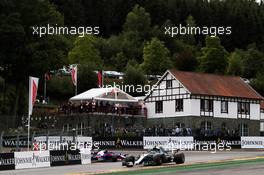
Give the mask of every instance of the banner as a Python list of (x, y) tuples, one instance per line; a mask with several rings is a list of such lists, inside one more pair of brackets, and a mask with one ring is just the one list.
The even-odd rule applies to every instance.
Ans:
[(212, 143), (218, 144), (222, 143), (226, 147), (227, 145), (231, 147), (232, 148), (241, 148), (241, 137), (237, 136), (227, 136), (223, 137), (225, 136), (220, 137), (214, 136), (209, 136), (205, 137), (196, 137), (194, 138), (194, 142), (197, 146), (198, 144), (202, 145), (209, 144), (214, 144)]
[(58, 166), (69, 165), (80, 164), (82, 163), (81, 158), (80, 150), (71, 151), (71, 150), (54, 150), (50, 151), (50, 160), (51, 166)]
[(16, 152), (14, 153), (15, 163), (15, 169), (19, 169), (34, 168), (46, 167), (50, 167), (50, 152), (48, 151), (29, 151), (27, 152)]
[(94, 146), (100, 149), (114, 148), (118, 148), (122, 149), (123, 148), (131, 148), (142, 149), (143, 147), (143, 138), (141, 137), (97, 137), (93, 138), (93, 146)]
[(264, 149), (264, 137), (241, 137), (241, 148), (251, 148)]
[[(27, 138), (23, 136), (19, 137), (19, 139), (18, 141), (16, 136), (4, 136), (2, 142), (3, 147), (15, 148), (17, 145), (17, 143), (19, 148), (23, 148), (27, 147), (28, 143), (28, 142)], [(30, 143), (31, 145), (31, 141), (30, 139)]]
[(29, 117), (32, 113), (33, 107), (35, 103), (37, 94), (38, 84), (39, 78), (31, 77), (29, 77), (29, 102), (28, 111)]
[[(57, 136), (49, 136), (48, 139), (48, 149), (51, 150), (67, 150), (66, 147), (70, 148), (71, 145), (74, 144), (73, 141), (73, 137), (71, 136), (61, 136), (63, 137)], [(75, 146), (79, 149), (86, 149), (91, 150), (93, 142), (92, 141), (92, 137), (77, 136), (76, 138), (76, 142)], [(42, 148), (43, 148), (43, 144), (46, 148), (46, 145), (47, 137), (45, 136), (34, 137), (34, 144), (38, 144), (39, 146), (38, 145), (39, 149), (41, 144)], [(64, 148), (66, 149), (61, 149)]]
[(15, 168), (15, 162), (14, 153), (0, 153), (0, 170), (14, 170)]
[(91, 151), (86, 149), (85, 150), (81, 150), (81, 164), (91, 164)]
[(193, 144), (194, 140), (193, 137), (143, 137), (143, 148), (146, 149), (151, 149), (156, 146), (157, 147), (163, 147), (167, 149), (179, 149), (183, 150), (185, 149), (189, 149), (193, 148)]

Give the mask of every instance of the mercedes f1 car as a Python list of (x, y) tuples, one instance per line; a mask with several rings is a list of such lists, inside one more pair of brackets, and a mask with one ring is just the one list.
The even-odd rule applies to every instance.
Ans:
[(160, 165), (164, 163), (169, 163), (174, 162), (177, 164), (183, 164), (185, 161), (185, 157), (184, 153), (179, 153), (179, 150), (178, 150), (174, 152), (170, 153), (163, 148), (164, 147), (160, 147), (158, 148), (154, 147), (154, 148), (150, 150), (145, 154), (143, 154), (139, 156), (136, 158), (133, 156), (127, 156), (122, 162), (122, 166), (132, 167), (135, 165), (145, 165), (143, 166), (152, 165)]
[(92, 161), (103, 162), (110, 162), (123, 161), (121, 160), (125, 159), (125, 155), (118, 153), (111, 152), (107, 150), (102, 150), (98, 152), (92, 152)]

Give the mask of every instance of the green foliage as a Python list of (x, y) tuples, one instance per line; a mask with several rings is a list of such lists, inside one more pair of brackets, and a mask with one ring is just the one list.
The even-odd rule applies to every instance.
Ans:
[(263, 71), (261, 72), (259, 72), (256, 76), (256, 78), (252, 80), (250, 84), (252, 85), (255, 90), (257, 90), (257, 92), (259, 92), (263, 97), (264, 95), (264, 75)]
[(115, 58), (112, 58), (112, 60), (115, 64), (116, 70), (119, 71), (124, 71), (125, 65), (126, 67), (127, 61), (128, 59), (126, 57), (123, 52), (118, 52), (120, 53), (117, 53)]
[(247, 78), (252, 78), (256, 77), (257, 73), (258, 73), (263, 70), (264, 66), (264, 54), (258, 50), (255, 44), (250, 44), (252, 45), (249, 45), (245, 55), (245, 58), (243, 60), (243, 66), (244, 70), (243, 72), (243, 76)]
[(67, 63), (66, 55), (71, 44), (67, 38), (63, 36), (47, 36), (39, 37), (33, 34), (32, 26), (46, 26), (47, 24), (54, 25), (63, 25), (64, 18), (49, 1), (30, 0), (20, 1), (11, 0), (0, 2), (0, 51), (0, 64), (1, 70), (0, 74), (5, 80), (5, 88), (3, 92), (3, 100), (1, 103), (1, 112), (13, 116), (10, 120), (13, 127), (17, 126), (20, 120), (18, 116), (25, 115), (27, 112), (27, 98), (28, 76), (43, 77), (44, 73), (49, 69), (54, 69), (62, 67), (63, 64)]
[(222, 45), (221, 45), (219, 37), (213, 37), (207, 36), (206, 39), (206, 46), (201, 49), (202, 52), (200, 53), (202, 54), (200, 58), (200, 67), (201, 71), (209, 73), (221, 73), (221, 74), (225, 73), (228, 62), (227, 61), (228, 53)]
[(91, 64), (89, 65), (82, 65), (78, 66), (78, 93), (81, 93), (88, 90), (92, 88), (96, 88), (98, 87), (97, 80), (97, 75), (94, 71), (94, 70), (96, 67), (95, 65)]
[(144, 45), (145, 39), (146, 41), (149, 37), (151, 30), (151, 21), (149, 13), (146, 12), (144, 8), (138, 5), (135, 5), (132, 11), (127, 14), (125, 23), (124, 23), (123, 27), (123, 31), (121, 35), (120, 36), (122, 41), (121, 42), (122, 52), (123, 50), (124, 55), (128, 60), (131, 59), (135, 59), (139, 62), (142, 62), (142, 53)]
[(237, 49), (229, 55), (228, 60), (228, 64), (227, 73), (231, 75), (238, 75), (236, 76), (242, 75), (243, 71), (244, 72), (243, 68), (244, 64), (243, 66), (243, 61), (245, 56), (245, 52), (242, 50)]
[[(124, 85), (132, 85), (136, 88), (135, 89), (138, 87), (143, 87), (146, 83), (147, 82), (146, 77), (145, 78), (143, 71), (138, 68), (134, 67), (130, 65), (129, 64), (126, 68), (124, 79)], [(133, 96), (141, 96), (145, 94), (144, 92), (133, 92), (129, 92), (129, 87), (128, 89), (127, 87), (126, 92)], [(143, 88), (142, 88), (143, 90), (145, 89)], [(141, 89), (139, 90), (141, 91)]]
[(173, 63), (175, 68), (179, 69), (177, 70), (188, 71), (194, 71), (196, 68), (198, 64), (197, 60), (196, 60), (195, 56), (191, 50), (185, 50), (183, 51), (178, 54), (174, 54), (172, 58)]
[[(188, 34), (190, 35), (185, 35), (181, 36), (181, 39), (187, 44), (194, 45), (195, 43), (195, 35), (193, 34)], [(185, 22), (187, 27), (196, 27), (196, 23), (193, 17), (194, 16), (189, 15), (186, 20)]]
[(47, 93), (50, 98), (50, 100), (57, 99), (62, 100), (66, 100), (73, 96), (74, 96), (75, 92), (75, 87), (74, 87), (70, 76), (53, 76), (51, 80), (47, 82)]
[(98, 50), (95, 46), (96, 40), (97, 40), (94, 36), (88, 35), (83, 36), (85, 37), (77, 37), (74, 43), (74, 47), (73, 48), (69, 53), (69, 59), (70, 63), (75, 64), (83, 64), (87, 65), (92, 64), (97, 66), (101, 66), (102, 63), (99, 51)]
[(151, 21), (149, 13), (146, 12), (144, 8), (138, 5), (135, 5), (132, 11), (127, 14), (126, 20), (123, 27), (125, 32), (128, 31), (138, 32), (139, 33), (143, 35), (143, 36), (149, 32), (150, 30)]
[(164, 73), (165, 71), (166, 70), (172, 67), (172, 65), (169, 56), (169, 51), (165, 46), (163, 42), (156, 38), (154, 38), (144, 46), (143, 55), (144, 62), (143, 62), (141, 66), (145, 73), (155, 75), (160, 75)]
[[(97, 69), (126, 71), (128, 75), (139, 72), (141, 76), (137, 75), (142, 78), (141, 69), (148, 74), (163, 74), (165, 70), (173, 66), (181, 70), (193, 71), (199, 67), (200, 71), (214, 73), (225, 73), (245, 77), (253, 80), (254, 87), (261, 92), (263, 90), (261, 73), (264, 66), (264, 3), (258, 4), (254, 1), (240, 0), (225, 1), (219, 0), (208, 1), (192, 0), (185, 1), (181, 0), (152, 0), (130, 1), (116, 0), (106, 4), (104, 0), (91, 0), (87, 1), (79, 0), (26, 0), (22, 1), (10, 0), (2, 0), (0, 4), (0, 75), (5, 81), (5, 89), (0, 78), (0, 112), (14, 115), (26, 113), (26, 99), (29, 74), (40, 78), (40, 87), (43, 83), (43, 75), (48, 69), (55, 70), (69, 63), (80, 63), (79, 91), (84, 91), (96, 85), (96, 75), (91, 71)], [(70, 38), (61, 35), (53, 36), (45, 36), (40, 38), (33, 34), (32, 26), (42, 26), (47, 24), (61, 26), (100, 26), (100, 37), (90, 36)], [(166, 26), (177, 26), (180, 24), (190, 26), (232, 26), (232, 35), (212, 38), (201, 35), (186, 35), (173, 38), (164, 34)], [(74, 94), (74, 88), (69, 77), (56, 77), (48, 84), (48, 94), (53, 98), (61, 98), (66, 99)], [(134, 78), (133, 82), (141, 83)], [(251, 45), (247, 48), (248, 44), (255, 43)], [(230, 56), (225, 49), (229, 50)], [(205, 46), (201, 49), (205, 42)]]

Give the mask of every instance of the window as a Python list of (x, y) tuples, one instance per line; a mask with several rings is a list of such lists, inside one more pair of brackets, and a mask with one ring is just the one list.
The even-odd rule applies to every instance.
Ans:
[(212, 127), (211, 122), (205, 121), (201, 123), (201, 129), (206, 131), (207, 130), (211, 130)]
[(163, 102), (161, 101), (156, 101), (155, 106), (155, 112), (158, 113), (162, 113), (163, 111)]
[(166, 88), (172, 88), (172, 80), (167, 80), (166, 83)]
[(221, 113), (228, 113), (228, 102), (226, 101), (221, 101)]
[(260, 122), (260, 131), (263, 132), (264, 132), (264, 122)]
[(213, 100), (203, 99), (201, 99), (201, 111), (208, 112), (212, 112), (213, 110)]
[(249, 129), (247, 124), (243, 123), (241, 124), (240, 125), (240, 136), (248, 136), (249, 134)]
[(244, 114), (249, 115), (250, 113), (250, 104), (246, 102), (238, 102), (238, 114)]
[(183, 111), (183, 99), (176, 99), (175, 102), (175, 111), (178, 112)]

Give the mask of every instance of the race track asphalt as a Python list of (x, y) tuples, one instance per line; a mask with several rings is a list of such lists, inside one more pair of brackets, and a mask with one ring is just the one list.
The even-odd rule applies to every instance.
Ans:
[(146, 168), (139, 170), (124, 172), (112, 173), (104, 174), (107, 175), (162, 175), (175, 175), (173, 174), (182, 175), (231, 175), (229, 174), (236, 175), (262, 175), (264, 166), (263, 164), (264, 162), (264, 157), (258, 157), (253, 159), (251, 158), (247, 158), (243, 159), (222, 161), (211, 163), (201, 163), (185, 165), (182, 165), (166, 167), (159, 168), (159, 167), (152, 168), (150, 169)]
[[(33, 169), (14, 170), (6, 171), (0, 171), (0, 175), (65, 175), (63, 174), (72, 175), (76, 175), (83, 174), (81, 175), (105, 173), (119, 171), (133, 171), (138, 170), (143, 167), (126, 168), (121, 166), (121, 162), (110, 162), (108, 163), (93, 163), (89, 165), (75, 165), (54, 167)], [(206, 152), (191, 151), (185, 152), (186, 158), (186, 164), (184, 165), (191, 166), (195, 164), (213, 163), (219, 161), (227, 161), (233, 159), (239, 159), (260, 157), (264, 157), (264, 152), (258, 151), (250, 151), (236, 150), (234, 151), (226, 151), (214, 153)], [(222, 167), (214, 167), (214, 169), (189, 169), (189, 171), (178, 171), (177, 174), (186, 174), (190, 175), (199, 174), (230, 174), (234, 175), (236, 173), (240, 175), (247, 174), (246, 173), (250, 169), (251, 173), (247, 173), (248, 174), (253, 174), (260, 175), (259, 172), (264, 175), (263, 171), (260, 171), (261, 167), (264, 171), (263, 167), (264, 162), (261, 164), (254, 162), (249, 166), (244, 162), (238, 162), (245, 166), (240, 166), (226, 167), (226, 165)], [(136, 155), (143, 153), (140, 151), (124, 152)], [(159, 172), (159, 174), (176, 174), (173, 172)], [(156, 174), (152, 172), (151, 174)], [(209, 167), (213, 165), (211, 164)]]

